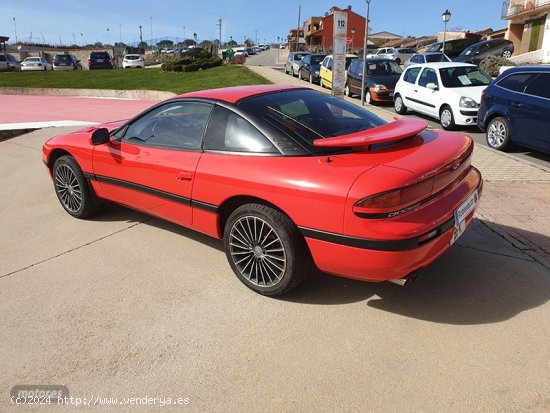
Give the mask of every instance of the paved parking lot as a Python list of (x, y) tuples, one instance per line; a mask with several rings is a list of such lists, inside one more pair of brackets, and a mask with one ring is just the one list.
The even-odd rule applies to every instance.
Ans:
[[(549, 270), (491, 230), (479, 217), (450, 251), (422, 273), (415, 283), (404, 289), (392, 284), (369, 284), (317, 274), (285, 299), (266, 299), (246, 289), (230, 271), (219, 241), (120, 207), (111, 206), (89, 221), (72, 219), (61, 209), (42, 163), (40, 149), (44, 140), (69, 128), (49, 128), (0, 142), (1, 235), (0, 240), (0, 344), (0, 411), (74, 411), (74, 406), (25, 408), (11, 405), (7, 395), (14, 384), (66, 384), (72, 396), (82, 399), (137, 397), (188, 398), (190, 411), (549, 411), (550, 405), (549, 387), (550, 283)], [(136, 406), (117, 405), (117, 409), (103, 406), (85, 408), (90, 411), (136, 411)]]

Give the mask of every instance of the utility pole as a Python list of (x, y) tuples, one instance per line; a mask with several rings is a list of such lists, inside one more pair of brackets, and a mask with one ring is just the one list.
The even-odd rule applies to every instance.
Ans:
[(153, 25), (152, 27), (153, 16), (150, 16), (150, 33), (151, 43), (153, 40)]
[(299, 47), (300, 31), (301, 12), (301, 5), (299, 5), (298, 20), (297, 30), (296, 41), (296, 46), (295, 51), (299, 51)]
[(219, 47), (221, 50), (222, 40), (222, 21), (221, 17), (218, 21), (217, 25), (219, 28)]
[(14, 28), (15, 38), (15, 43), (18, 43), (17, 35), (16, 24), (16, 17), (13, 17)]
[(121, 29), (122, 25), (120, 23), (119, 26), (119, 43), (122, 43), (121, 38)]
[(255, 45), (259, 44), (258, 43), (258, 34), (257, 36), (258, 32), (258, 29), (255, 29)]

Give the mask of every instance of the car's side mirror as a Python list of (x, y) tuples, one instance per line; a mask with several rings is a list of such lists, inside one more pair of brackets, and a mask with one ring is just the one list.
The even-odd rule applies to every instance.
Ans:
[(426, 89), (427, 88), (433, 91), (438, 90), (438, 86), (434, 83), (429, 83), (426, 85)]
[(91, 139), (91, 144), (94, 145), (100, 145), (109, 142), (110, 138), (108, 129), (104, 128), (100, 128), (95, 130), (92, 134)]

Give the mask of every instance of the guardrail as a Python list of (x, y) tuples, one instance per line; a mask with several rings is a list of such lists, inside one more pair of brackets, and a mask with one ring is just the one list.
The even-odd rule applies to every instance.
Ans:
[(550, 0), (507, 0), (503, 2), (501, 17), (501, 19), (508, 19), (512, 17), (520, 14), (538, 9), (546, 6), (550, 6)]

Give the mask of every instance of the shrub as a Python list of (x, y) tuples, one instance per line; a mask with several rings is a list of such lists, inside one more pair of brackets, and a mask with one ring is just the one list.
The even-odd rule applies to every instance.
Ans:
[(503, 57), (497, 56), (488, 56), (487, 58), (483, 59), (480, 63), (479, 67), (492, 77), (498, 76), (499, 74), (500, 67), (505, 66), (516, 66), (515, 63)]

